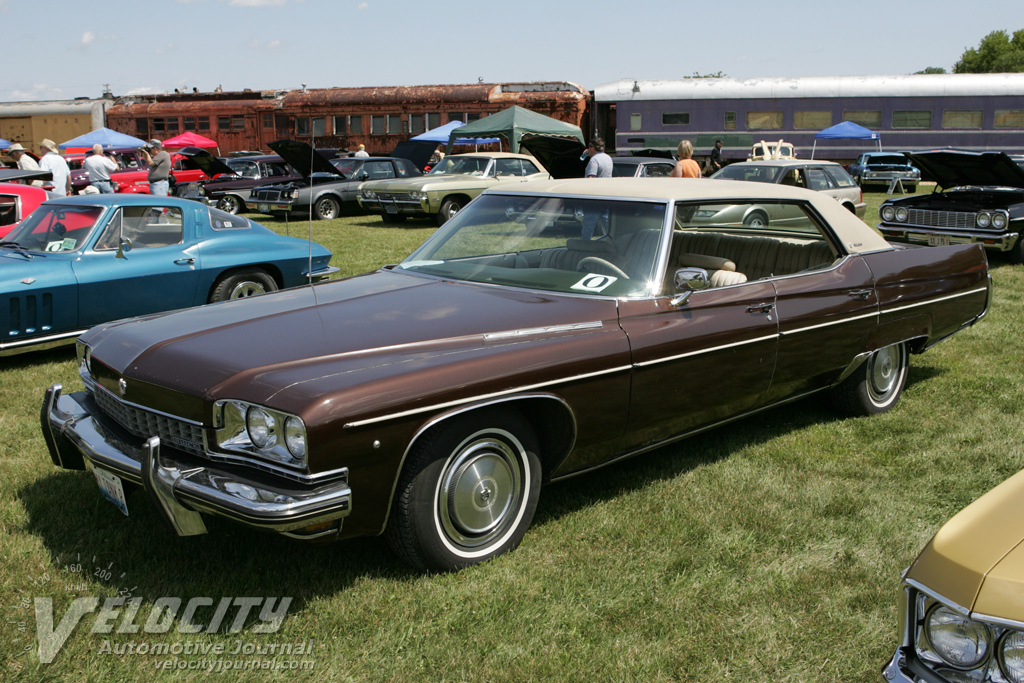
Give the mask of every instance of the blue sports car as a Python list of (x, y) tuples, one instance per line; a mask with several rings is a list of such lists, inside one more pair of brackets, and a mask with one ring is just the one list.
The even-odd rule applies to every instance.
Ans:
[(192, 201), (141, 194), (96, 194), (46, 201), (0, 241), (0, 357), (72, 342), (87, 328), (103, 322), (253, 295), (321, 280), (338, 269), (329, 266), (332, 253), (318, 244), (280, 235), (256, 223)]

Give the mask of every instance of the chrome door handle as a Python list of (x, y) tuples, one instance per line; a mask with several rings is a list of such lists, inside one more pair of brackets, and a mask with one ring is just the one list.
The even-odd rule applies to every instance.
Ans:
[(872, 290), (856, 290), (858, 291), (853, 291), (848, 294), (850, 298), (859, 300), (864, 301), (868, 299), (872, 294)]
[(755, 304), (747, 307), (747, 313), (762, 313), (766, 314), (768, 322), (772, 320), (772, 313), (775, 307), (775, 303), (765, 303)]
[(193, 258), (184, 258), (182, 259), (178, 259), (173, 262), (177, 265), (194, 265), (195, 259)]

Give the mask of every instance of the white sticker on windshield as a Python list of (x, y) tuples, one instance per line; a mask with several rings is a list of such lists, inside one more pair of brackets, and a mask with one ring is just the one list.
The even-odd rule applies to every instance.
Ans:
[(598, 274), (588, 274), (581, 280), (572, 286), (571, 289), (594, 293), (598, 293), (604, 290), (618, 279), (617, 277)]

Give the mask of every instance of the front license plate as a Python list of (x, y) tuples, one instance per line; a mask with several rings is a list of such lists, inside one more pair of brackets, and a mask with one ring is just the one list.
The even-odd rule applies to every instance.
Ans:
[(390, 214), (397, 214), (398, 212), (397, 208), (395, 205), (391, 204), (386, 204), (385, 207), (385, 211)]
[(93, 467), (93, 471), (99, 488), (103, 496), (113, 503), (125, 516), (129, 516), (126, 500), (121, 479), (115, 475), (99, 468)]
[(929, 240), (928, 242), (929, 246), (947, 246), (950, 244), (948, 236), (938, 235), (929, 235)]
[(266, 204), (259, 204), (259, 211), (262, 212), (268, 212), (270, 207)]

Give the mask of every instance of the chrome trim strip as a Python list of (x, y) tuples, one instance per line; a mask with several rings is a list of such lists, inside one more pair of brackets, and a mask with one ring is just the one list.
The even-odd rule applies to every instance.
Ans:
[(988, 615), (973, 612), (971, 618), (980, 621), (993, 624), (1001, 627), (1024, 631), (1024, 622)]
[(988, 291), (988, 287), (984, 286), (964, 292), (961, 292), (910, 304), (881, 310), (879, 314), (884, 314), (893, 313), (925, 305), (931, 304)]
[(868, 318), (876, 317), (880, 314), (876, 311), (871, 313), (863, 314), (840, 320), (817, 324), (786, 331), (780, 331), (780, 336), (785, 336), (826, 327), (842, 324)]
[(938, 593), (926, 587), (922, 584), (912, 579), (904, 578), (904, 582), (920, 592), (926, 595), (961, 614), (966, 617), (970, 617), (971, 613), (969, 609), (961, 606), (955, 602), (944, 597)]
[(560, 325), (544, 327), (521, 329), (492, 333), (485, 333), (483, 337), (485, 341), (488, 341), (542, 334), (566, 332), (590, 329), (595, 329), (603, 327), (603, 321), (594, 321), (592, 322)]
[(93, 378), (93, 386), (97, 389), (102, 390), (117, 402), (145, 412), (157, 415), (202, 428), (206, 428), (203, 423), (160, 411), (125, 400), (110, 390), (105, 387)]
[(748, 340), (741, 341), (693, 351), (668, 357), (635, 363), (634, 362), (633, 367), (645, 367), (688, 357), (705, 354), (736, 347), (776, 339), (781, 335), (777, 333)]
[(631, 370), (633, 366), (619, 366), (600, 371), (553, 380), (532, 385), (522, 386), (488, 394), (477, 395), (451, 401), (384, 415), (344, 424), (345, 429), (356, 428), (426, 412), (430, 412), (472, 403), (511, 395), (522, 392), (527, 392), (548, 387)]
[(45, 348), (50, 348), (69, 343), (73, 343), (76, 338), (87, 331), (88, 327), (80, 330), (42, 337), (38, 337), (10, 342), (0, 343), (0, 356), (11, 355), (22, 352), (22, 350), (42, 350)]

